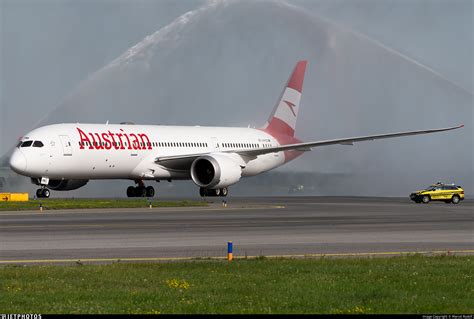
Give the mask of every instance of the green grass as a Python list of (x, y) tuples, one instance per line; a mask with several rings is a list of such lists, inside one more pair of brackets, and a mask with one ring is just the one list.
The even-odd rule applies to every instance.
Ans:
[(407, 257), (352, 259), (273, 259), (237, 260), (230, 262), (204, 260), (189, 262), (59, 266), (9, 266), (0, 268), (0, 311), (4, 313), (431, 313), (474, 313), (473, 256), (449, 256), (433, 257), (411, 256)]
[[(140, 199), (43, 199), (31, 200), (27, 202), (0, 202), (0, 211), (36, 210), (38, 210), (41, 202), (44, 210), (71, 209), (109, 208), (137, 208), (142, 207), (144, 208), (149, 207), (149, 201), (145, 198)], [(169, 201), (153, 200), (152, 203), (153, 207), (178, 207), (201, 206), (207, 206), (207, 203), (200, 201)]]

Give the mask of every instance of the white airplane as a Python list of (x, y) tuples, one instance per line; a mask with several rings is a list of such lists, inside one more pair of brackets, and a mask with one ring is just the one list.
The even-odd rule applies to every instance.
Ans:
[(350, 145), (357, 142), (453, 130), (464, 126), (357, 137), (309, 142), (302, 142), (294, 137), (307, 61), (298, 61), (275, 107), (266, 124), (261, 128), (204, 127), (144, 125), (134, 125), (130, 123), (114, 124), (61, 124), (44, 126), (30, 132), (20, 140), (10, 159), (10, 166), (16, 172), (31, 178), (32, 183), (40, 186), (36, 193), (37, 197), (50, 197), (50, 190), (66, 191), (80, 188), (92, 179), (128, 179), (134, 181), (137, 186), (127, 188), (127, 197), (153, 197), (155, 192), (152, 186), (145, 187), (144, 180), (192, 180), (200, 189), (201, 196), (227, 196), (229, 186), (235, 184), (243, 177), (253, 176), (273, 169), (292, 160), (315, 147), (337, 144)]

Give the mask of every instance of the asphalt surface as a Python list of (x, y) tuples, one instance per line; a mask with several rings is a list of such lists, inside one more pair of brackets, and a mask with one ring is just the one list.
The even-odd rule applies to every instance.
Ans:
[(232, 241), (234, 245), (234, 256), (240, 256), (369, 253), (384, 255), (394, 252), (456, 251), (463, 253), (474, 253), (474, 201), (465, 201), (457, 205), (441, 203), (416, 204), (406, 199), (365, 198), (291, 197), (276, 197), (272, 198), (229, 198), (227, 208), (222, 207), (219, 198), (208, 207), (180, 208), (75, 210), (20, 212), (0, 212), (0, 264), (33, 262), (49, 262), (61, 260), (79, 260), (104, 261), (115, 259), (125, 260), (135, 258), (141, 260), (174, 257), (203, 257), (226, 256), (227, 242)]

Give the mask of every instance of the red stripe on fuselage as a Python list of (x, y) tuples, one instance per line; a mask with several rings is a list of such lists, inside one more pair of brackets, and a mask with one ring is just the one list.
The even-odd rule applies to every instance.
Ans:
[[(281, 147), (282, 146), (292, 144), (300, 143), (303, 142), (293, 136), (291, 136), (284, 134), (275, 133), (275, 131), (270, 131), (268, 126), (266, 129), (260, 129), (270, 135), (277, 140)], [(291, 151), (284, 151), (285, 161), (285, 163), (290, 161), (298, 157), (303, 154), (303, 152), (290, 150)]]

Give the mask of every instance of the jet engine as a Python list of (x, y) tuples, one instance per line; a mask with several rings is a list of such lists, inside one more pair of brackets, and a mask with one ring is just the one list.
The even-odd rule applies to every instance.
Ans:
[(211, 155), (204, 155), (194, 160), (191, 166), (191, 177), (195, 184), (203, 188), (214, 189), (226, 187), (236, 183), (241, 179), (242, 169), (237, 161), (228, 156), (220, 154), (213, 154)]

